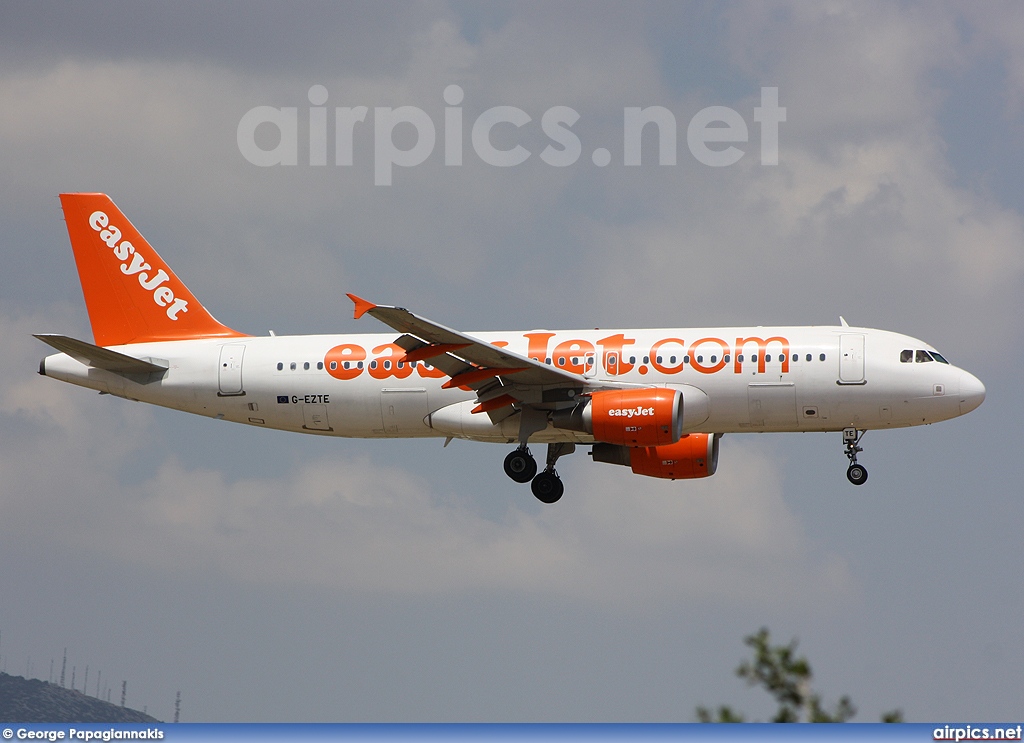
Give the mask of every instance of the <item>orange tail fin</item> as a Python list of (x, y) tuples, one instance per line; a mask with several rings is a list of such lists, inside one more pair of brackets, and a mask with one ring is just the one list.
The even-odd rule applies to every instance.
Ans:
[(243, 335), (219, 323), (194, 296), (106, 194), (61, 194), (60, 197), (96, 344), (101, 346), (210, 337), (239, 337)]

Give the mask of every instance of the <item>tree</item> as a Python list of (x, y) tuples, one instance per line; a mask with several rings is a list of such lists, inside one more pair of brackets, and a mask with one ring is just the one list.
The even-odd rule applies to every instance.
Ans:
[[(787, 645), (771, 646), (768, 628), (762, 628), (759, 632), (745, 638), (744, 642), (754, 650), (754, 661), (743, 661), (736, 670), (737, 675), (745, 679), (750, 686), (761, 686), (777, 700), (779, 708), (772, 722), (846, 722), (857, 713), (849, 697), (843, 695), (832, 711), (827, 711), (822, 704), (821, 697), (811, 689), (812, 670), (807, 659), (796, 655), (797, 641), (793, 640)], [(702, 706), (697, 708), (696, 714), (699, 722), (744, 722), (744, 717), (723, 704), (714, 712)], [(882, 715), (882, 722), (902, 722), (902, 711), (894, 710)]]

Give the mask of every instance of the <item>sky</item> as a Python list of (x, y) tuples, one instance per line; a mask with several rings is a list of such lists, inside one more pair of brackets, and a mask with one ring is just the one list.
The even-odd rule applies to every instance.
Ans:
[[(180, 689), (183, 721), (688, 721), (697, 705), (729, 704), (756, 720), (772, 716), (771, 700), (735, 676), (747, 636), (766, 626), (780, 643), (797, 639), (827, 704), (849, 694), (864, 721), (900, 707), (909, 721), (1020, 720), (1024, 685), (1024, 532), (1021, 365), (1024, 360), (1024, 6), (1018, 3), (702, 2), (73, 3), (40, 1), (0, 4), (0, 612), (0, 670), (47, 679), (68, 648), (67, 684), (127, 688), (127, 704), (169, 721)], [(575, 455), (558, 462), (567, 494), (547, 508), (500, 472), (507, 447), (461, 442), (332, 440), (250, 428), (111, 398), (36, 375), (45, 331), (92, 339), (57, 194), (78, 191), (107, 192), (221, 322), (250, 334), (381, 332), (370, 318), (354, 321), (347, 291), (465, 330), (839, 323), (884, 328), (921, 338), (986, 383), (987, 402), (968, 416), (928, 427), (867, 433), (861, 458), (871, 480), (852, 488), (839, 434), (736, 434), (723, 438), (718, 474), (697, 482), (652, 480)], [(727, 134), (739, 157), (732, 165), (705, 165), (689, 136), (710, 106), (742, 122)], [(245, 138), (239, 123), (258, 107), (296, 110), (295, 165), (255, 165), (245, 153), (289, 144), (280, 129), (264, 121)], [(641, 107), (675, 119), (675, 159), (648, 125), (637, 165), (627, 165), (626, 109)], [(520, 165), (493, 165), (472, 137), (481, 115), (500, 105), (526, 112), (521, 124), (497, 123), (490, 146), (529, 154)], [(767, 87), (785, 110), (773, 165), (757, 110)], [(432, 150), (411, 118), (386, 128), (387, 117), (416, 108), (436, 134)], [(336, 135), (337, 108), (368, 107), (364, 120)], [(309, 125), (319, 106), (327, 112), (323, 166)]]

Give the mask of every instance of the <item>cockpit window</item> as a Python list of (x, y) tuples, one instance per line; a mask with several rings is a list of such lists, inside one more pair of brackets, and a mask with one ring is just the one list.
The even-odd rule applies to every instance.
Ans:
[(907, 349), (900, 352), (900, 363), (912, 363), (914, 354), (913, 350)]
[(932, 351), (931, 356), (937, 361), (944, 364), (949, 364), (949, 362), (942, 356), (937, 352)]
[(918, 349), (915, 354), (915, 362), (917, 363), (930, 362), (934, 360), (928, 352), (924, 350)]

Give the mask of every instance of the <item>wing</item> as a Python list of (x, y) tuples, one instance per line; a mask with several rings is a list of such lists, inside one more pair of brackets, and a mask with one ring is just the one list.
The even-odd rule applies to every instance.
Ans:
[(517, 406), (573, 401), (588, 384), (582, 376), (553, 367), (535, 359), (524, 356), (418, 316), (403, 308), (374, 304), (348, 293), (355, 305), (354, 316), (357, 320), (367, 313), (404, 335), (394, 342), (406, 350), (405, 361), (427, 361), (451, 377), (443, 386), (447, 388), (462, 387), (476, 391), (479, 403), (473, 412), (488, 413), (494, 422), (514, 413)]

